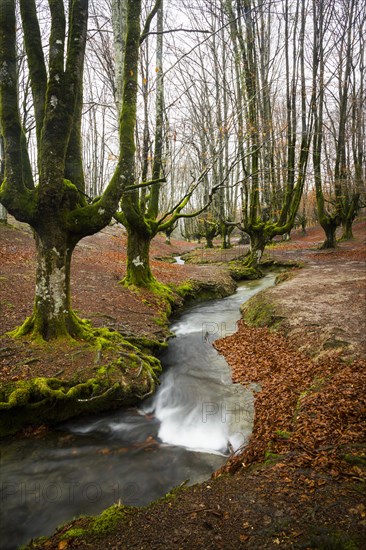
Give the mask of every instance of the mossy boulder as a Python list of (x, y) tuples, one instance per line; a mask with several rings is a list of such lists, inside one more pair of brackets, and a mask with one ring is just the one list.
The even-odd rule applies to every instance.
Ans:
[(228, 264), (229, 272), (232, 278), (237, 281), (246, 280), (255, 280), (263, 277), (263, 273), (258, 269), (252, 266), (250, 267), (246, 266), (243, 262), (237, 261), (229, 261)]
[(219, 280), (204, 280), (206, 281), (194, 280), (188, 281), (180, 285), (175, 288), (177, 295), (181, 297), (182, 301), (176, 300), (173, 309), (176, 309), (183, 306), (188, 306), (194, 303), (220, 298), (232, 295), (236, 291), (237, 286), (234, 280), (230, 277), (224, 277)]
[(278, 310), (270, 301), (267, 293), (264, 291), (251, 298), (240, 307), (241, 314), (244, 320), (248, 325), (256, 327), (269, 327), (273, 329), (279, 328), (284, 318), (278, 314)]

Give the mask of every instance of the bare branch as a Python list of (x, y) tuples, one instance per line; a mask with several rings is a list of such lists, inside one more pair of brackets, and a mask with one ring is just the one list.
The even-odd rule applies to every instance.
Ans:
[(140, 46), (146, 38), (148, 36), (151, 23), (154, 17), (159, 9), (161, 4), (161, 0), (156, 0), (156, 2), (152, 10), (148, 16), (143, 30), (140, 37)]

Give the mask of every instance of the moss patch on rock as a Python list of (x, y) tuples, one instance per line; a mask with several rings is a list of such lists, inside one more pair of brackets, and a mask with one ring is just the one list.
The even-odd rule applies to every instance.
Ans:
[(263, 273), (258, 269), (251, 267), (246, 266), (243, 262), (237, 261), (230, 261), (227, 265), (229, 269), (229, 272), (232, 278), (237, 281), (246, 280), (255, 280), (263, 277)]
[[(136, 513), (137, 509), (131, 506), (126, 506), (118, 503), (104, 510), (100, 515), (94, 516), (82, 516), (72, 521), (59, 526), (54, 534), (51, 538), (53, 542), (57, 542), (59, 548), (68, 547), (63, 545), (63, 541), (78, 544), (84, 541), (89, 545), (94, 548), (97, 541), (111, 534), (128, 520)], [(147, 510), (157, 507), (163, 504), (169, 504), (185, 491), (187, 490), (188, 479), (161, 497), (147, 505), (144, 509)], [(47, 547), (50, 539), (46, 537), (39, 537), (21, 548), (24, 550), (34, 550)]]
[(268, 299), (266, 292), (264, 291), (252, 297), (240, 307), (240, 310), (243, 318), (248, 325), (256, 327), (268, 327), (274, 329), (278, 329), (284, 318), (278, 315), (278, 311), (272, 303)]
[(182, 299), (175, 302), (173, 309), (176, 309), (185, 305), (189, 306), (191, 304), (213, 299), (226, 297), (234, 293), (237, 287), (235, 281), (229, 278), (227, 280), (218, 282), (206, 280), (207, 281), (196, 281), (198, 280), (187, 281), (175, 288), (176, 294), (182, 298)]

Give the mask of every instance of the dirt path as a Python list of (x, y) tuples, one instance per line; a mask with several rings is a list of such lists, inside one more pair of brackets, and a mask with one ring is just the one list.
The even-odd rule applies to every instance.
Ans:
[[(295, 259), (305, 263), (305, 268), (292, 271), (291, 277), (265, 294), (266, 318), (280, 327), (278, 332), (241, 323), (237, 333), (218, 342), (216, 347), (224, 354), (232, 368), (234, 380), (244, 384), (257, 380), (263, 389), (256, 395), (256, 414), (254, 430), (249, 446), (229, 461), (209, 482), (189, 488), (182, 488), (146, 509), (130, 509), (117, 505), (97, 519), (84, 518), (63, 527), (49, 540), (31, 544), (29, 548), (63, 549), (68, 548), (154, 549), (231, 548), (361, 549), (366, 548), (365, 449), (365, 419), (366, 405), (365, 354), (362, 345), (365, 299), (365, 222), (357, 224), (354, 241), (341, 244), (337, 251), (321, 252), (316, 248), (323, 236), (318, 229), (312, 229), (306, 237), (295, 236), (290, 243), (278, 245), (268, 252), (274, 260)], [(263, 319), (255, 306), (252, 318), (259, 322)], [(194, 265), (182, 269), (197, 269)]]

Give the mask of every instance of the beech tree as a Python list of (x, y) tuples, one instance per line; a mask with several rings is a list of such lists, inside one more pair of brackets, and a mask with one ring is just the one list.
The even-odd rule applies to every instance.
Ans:
[[(1, 0), (0, 11), (0, 119), (5, 151), (4, 179), (0, 188), (0, 201), (16, 219), (28, 223), (34, 230), (37, 254), (36, 288), (33, 314), (13, 335), (18, 336), (28, 334), (46, 339), (65, 337), (81, 338), (88, 337), (88, 329), (72, 310), (70, 291), (70, 268), (72, 253), (77, 243), (84, 237), (100, 230), (108, 224), (117, 208), (122, 194), (134, 180), (134, 133), (136, 113), (137, 75), (140, 32), (141, 0), (127, 0), (127, 29), (124, 62), (124, 85), (119, 127), (120, 150), (117, 168), (102, 196), (90, 205), (85, 200), (81, 134), (83, 72), (88, 16), (88, 0), (49, 0), (50, 29), (48, 49), (42, 42), (38, 13), (39, 5), (33, 0), (19, 0), (20, 13), (31, 85), (36, 129), (38, 179), (33, 175), (18, 103), (16, 44), (16, 0)], [(44, 58), (48, 50), (48, 61)]]
[[(252, 0), (241, 0), (237, 2), (227, 0), (223, 2), (228, 18), (235, 57), (237, 61), (236, 72), (239, 91), (238, 141), (243, 157), (241, 190), (242, 198), (242, 216), (238, 227), (250, 236), (250, 250), (245, 260), (247, 266), (257, 269), (266, 245), (275, 235), (284, 235), (292, 229), (300, 202), (305, 181), (312, 127), (311, 122), (311, 113), (306, 101), (304, 48), (306, 15), (305, 0), (296, 0), (294, 14), (290, 14), (289, 1), (285, 0), (283, 15), (285, 23), (284, 42), (286, 86), (285, 98), (286, 104), (286, 135), (285, 139), (286, 155), (285, 162), (286, 170), (281, 174), (282, 182), (275, 179), (274, 148), (280, 140), (274, 134), (275, 122), (273, 114), (271, 82), (268, 77), (272, 62), (271, 53), (270, 28), (272, 24), (272, 18), (264, 16), (265, 6)], [(301, 126), (301, 139), (297, 146), (298, 125)], [(300, 92), (300, 113), (298, 113), (297, 97)], [(248, 156), (243, 155), (245, 150), (249, 152)]]

